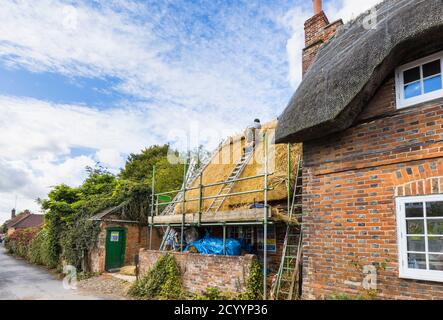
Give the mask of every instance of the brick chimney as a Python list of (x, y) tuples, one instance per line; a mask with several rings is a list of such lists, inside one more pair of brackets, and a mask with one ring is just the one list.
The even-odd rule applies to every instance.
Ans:
[(15, 208), (11, 210), (11, 219), (14, 219), (16, 216), (16, 209)]
[(318, 51), (322, 44), (326, 42), (335, 35), (336, 31), (339, 26), (343, 25), (343, 21), (341, 19), (334, 22), (330, 23), (327, 17), (322, 8), (322, 0), (313, 0), (314, 16), (307, 20), (304, 25), (305, 35), (305, 47), (303, 50), (302, 62), (303, 64), (303, 76), (306, 72), (313, 61)]

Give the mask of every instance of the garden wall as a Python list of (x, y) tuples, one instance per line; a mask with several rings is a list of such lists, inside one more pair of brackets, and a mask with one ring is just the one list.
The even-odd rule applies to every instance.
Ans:
[[(181, 253), (171, 252), (178, 264), (182, 275), (183, 286), (185, 290), (195, 293), (199, 293), (203, 292), (209, 287), (218, 289), (223, 292), (236, 293), (244, 292), (252, 263), (256, 257), (254, 255), (236, 256), (202, 255), (203, 254)], [(140, 261), (139, 270), (141, 276), (148, 271), (165, 252), (141, 249), (139, 255)]]

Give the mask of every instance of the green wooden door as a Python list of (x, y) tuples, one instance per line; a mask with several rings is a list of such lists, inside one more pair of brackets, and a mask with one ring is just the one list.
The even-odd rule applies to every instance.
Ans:
[(121, 268), (124, 264), (125, 256), (125, 252), (126, 232), (125, 228), (107, 228), (106, 241), (106, 248), (105, 269), (108, 271), (114, 269)]

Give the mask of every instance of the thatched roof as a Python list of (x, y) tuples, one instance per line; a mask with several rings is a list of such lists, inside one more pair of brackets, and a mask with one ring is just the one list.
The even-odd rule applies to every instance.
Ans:
[[(275, 129), (277, 126), (277, 121), (275, 120), (263, 125), (260, 135), (268, 131), (268, 168), (270, 175), (268, 181), (268, 186), (274, 189), (268, 192), (268, 201), (278, 201), (287, 199), (287, 146), (274, 144)], [(202, 181), (203, 185), (211, 184), (226, 181), (242, 154), (242, 150), (245, 144), (243, 135), (239, 135), (231, 138), (223, 145), (203, 172)], [(241, 174), (239, 178), (245, 178), (262, 174), (264, 173), (265, 154), (263, 141), (259, 141), (252, 157)], [(263, 192), (257, 193), (240, 195), (227, 198), (220, 210), (222, 212), (227, 212), (231, 210), (248, 208), (253, 202), (263, 202)], [(264, 181), (262, 177), (249, 180), (236, 182), (233, 187), (230, 193), (245, 192), (264, 188)], [(296, 161), (302, 151), (300, 144), (294, 144), (291, 148), (291, 157), (292, 179), (294, 180)], [(203, 192), (203, 196), (216, 196), (223, 186), (206, 187)], [(189, 213), (193, 213), (198, 212), (198, 201), (186, 202), (185, 211)], [(186, 199), (196, 199), (199, 195), (199, 190), (193, 190), (186, 193)], [(205, 200), (202, 205), (203, 211), (206, 211), (211, 204), (213, 200)], [(175, 213), (181, 213), (182, 205), (178, 204), (175, 209)], [(200, 179), (196, 179), (191, 187), (198, 187)]]
[(305, 141), (318, 138), (334, 132), (342, 131), (352, 125), (358, 115), (384, 81), (400, 63), (415, 58), (420, 54), (441, 50), (443, 46), (443, 4), (441, 0), (387, 0), (377, 6), (377, 25), (375, 29), (365, 29), (363, 22), (367, 20), (368, 13), (363, 14), (355, 20), (341, 27), (332, 39), (321, 47), (313, 63), (286, 109), (280, 117), (276, 135), (276, 143)]

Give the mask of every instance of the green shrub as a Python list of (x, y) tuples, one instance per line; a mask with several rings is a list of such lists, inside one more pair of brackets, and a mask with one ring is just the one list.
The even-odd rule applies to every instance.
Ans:
[(38, 232), (30, 244), (27, 257), (30, 262), (35, 264), (42, 265), (46, 266), (50, 268), (55, 268), (58, 263), (57, 257), (54, 255), (53, 248), (51, 244), (51, 235), (46, 228), (44, 228)]
[(34, 238), (30, 245), (28, 252), (28, 258), (30, 262), (36, 264), (41, 265), (45, 265), (44, 260), (43, 244), (46, 235), (45, 231), (41, 230)]
[(260, 263), (255, 259), (252, 263), (250, 270), (250, 273), (246, 282), (246, 291), (239, 296), (240, 299), (245, 300), (259, 300), (263, 298), (263, 278), (262, 267)]
[(164, 254), (148, 272), (144, 277), (140, 279), (132, 286), (128, 292), (131, 296), (150, 299), (162, 298), (165, 299), (179, 299), (184, 296), (184, 292), (182, 288), (181, 276), (179, 268), (173, 256), (169, 254)]

